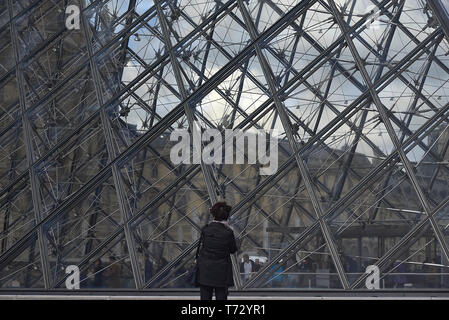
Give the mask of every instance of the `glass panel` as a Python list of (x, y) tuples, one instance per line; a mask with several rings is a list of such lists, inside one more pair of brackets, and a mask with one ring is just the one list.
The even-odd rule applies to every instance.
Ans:
[[(335, 265), (320, 230), (316, 227), (295, 246), (296, 252), (287, 251), (285, 256), (283, 250), (286, 246), (275, 251), (277, 254), (262, 264), (261, 273), (255, 282), (254, 287), (269, 289), (273, 288), (294, 289), (335, 289), (342, 288), (341, 282), (335, 267)], [(276, 255), (282, 253), (282, 259)]]
[[(159, 2), (168, 30), (164, 30), (154, 1), (136, 0), (81, 1), (87, 28), (67, 29), (67, 1), (58, 0), (0, 0), (0, 288), (44, 288), (44, 270), (50, 289), (64, 289), (68, 266), (80, 267), (82, 289), (135, 289), (137, 283), (154, 290), (193, 288), (189, 280), (198, 232), (210, 219), (211, 194), (233, 206), (230, 223), (240, 244), (236, 267), (244, 290), (320, 290), (341, 289), (345, 276), (352, 290), (366, 290), (373, 266), (380, 267), (380, 288), (399, 290), (447, 288), (448, 202), (449, 68), (448, 42), (425, 1), (377, 1), (363, 0), (335, 1), (361, 60), (351, 50), (327, 2), (245, 0), (242, 7), (237, 1), (176, 0)], [(246, 9), (257, 31), (253, 40), (241, 9)], [(192, 142), (192, 120), (204, 139)], [(411, 165), (409, 171), (395, 150), (401, 147)], [(184, 145), (174, 137), (179, 129), (190, 140)], [(44, 222), (40, 239), (36, 225), (42, 218)], [(374, 88), (369, 88), (362, 74), (367, 74)], [(225, 134), (243, 134), (237, 141)], [(379, 113), (381, 107), (393, 129)], [(336, 272), (340, 262), (345, 275)], [(305, 170), (298, 170), (298, 161), (303, 162)], [(375, 89), (381, 103), (371, 95)], [(18, 40), (15, 53), (12, 40)]]
[(0, 271), (0, 288), (5, 288), (12, 289), (23, 288), (44, 289), (45, 287), (43, 276), (40, 251), (37, 239), (37, 233), (35, 233), (29, 237), (25, 248)]
[(1, 254), (5, 253), (8, 249), (21, 239), (34, 227), (36, 222), (32, 202), (30, 201), (31, 195), (31, 187), (27, 178), (28, 177), (23, 177), (3, 193), (0, 197), (0, 232)]
[(80, 287), (90, 289), (105, 289), (109, 290), (120, 289), (135, 289), (135, 284), (130, 260), (123, 234), (119, 234), (105, 249), (103, 249), (101, 254), (93, 258), (81, 267)]

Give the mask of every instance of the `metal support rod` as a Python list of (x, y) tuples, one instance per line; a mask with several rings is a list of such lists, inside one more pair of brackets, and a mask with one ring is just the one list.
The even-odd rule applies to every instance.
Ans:
[[(145, 78), (148, 73), (156, 66), (163, 61), (168, 54), (167, 53), (146, 69), (130, 83), (119, 93), (112, 98), (108, 100), (107, 105), (111, 103), (116, 99), (124, 92), (128, 91), (135, 84), (139, 81)], [(313, 63), (319, 60), (330, 52), (334, 48), (339, 44), (342, 37), (340, 37), (335, 43), (331, 45), (316, 58)], [(78, 128), (82, 128), (97, 115), (97, 111), (96, 113), (88, 118), (85, 122), (81, 124)], [(301, 76), (306, 73), (302, 71), (292, 80), (294, 81), (289, 81), (289, 85), (286, 85), (285, 88), (290, 87), (290, 84), (293, 83)], [(32, 111), (36, 107), (45, 102), (46, 96), (28, 110), (28, 111)], [(194, 32), (193, 30), (189, 35), (181, 40), (176, 46), (177, 47), (181, 46)], [(359, 21), (349, 30), (355, 30), (364, 23), (363, 21)], [(228, 9), (230, 1), (220, 7), (220, 11), (224, 8)], [(106, 44), (104, 48), (96, 52), (95, 55), (96, 57), (105, 48), (112, 42)], [(206, 24), (204, 22), (195, 29), (196, 30), (203, 28)], [(220, 12), (216, 12), (211, 17), (212, 19), (216, 17)], [(46, 155), (38, 160), (40, 162), (46, 159)], [(420, 44), (419, 43), (418, 48), (424, 45), (426, 43), (424, 42)], [(58, 90), (55, 88), (50, 92), (50, 96), (53, 91)], [(237, 56), (231, 60), (237, 61)], [(299, 85), (301, 82), (295, 84), (295, 87)], [(245, 51), (251, 47), (251, 45), (244, 50)], [(56, 150), (57, 146), (56, 147), (49, 151)], [(142, 17), (141, 15), (138, 20), (140, 21)], [(70, 77), (74, 76), (74, 74), (71, 74)], [(393, 70), (397, 70), (396, 66)], [(242, 51), (239, 56), (243, 54)], [(48, 152), (47, 155), (51, 153), (52, 152)], [(266, 30), (264, 33), (268, 33)], [(317, 68), (312, 70), (317, 70), (318, 66)], [(312, 72), (308, 73), (312, 75)], [(285, 89), (280, 90), (284, 91)], [(61, 145), (62, 143), (57, 144)], [(407, 56), (411, 56), (410, 54)]]
[[(376, 174), (377, 175), (381, 175), (382, 169), (388, 169), (399, 160), (396, 154), (396, 150), (395, 150), (372, 171), (360, 181), (360, 185), (364, 187), (356, 186), (342, 198), (325, 212), (323, 216), (319, 219), (328, 219), (331, 217), (335, 218), (339, 212), (343, 212), (350, 203), (351, 198), (356, 197), (369, 187), (368, 181), (373, 181)], [(403, 147), (407, 146), (416, 141), (417, 138), (426, 131), (430, 131), (437, 127), (442, 120), (442, 115), (449, 111), (449, 102), (440, 112), (429, 119), (426, 123), (404, 142)], [(268, 270), (278, 262), (281, 259), (286, 256), (293, 247), (300, 245), (305, 238), (319, 226), (318, 221), (315, 222), (304, 230), (293, 243), (279, 253), (264, 269)], [(262, 271), (251, 280), (245, 284), (244, 288), (252, 286), (261, 276), (263, 273)], [(390, 164), (393, 159), (394, 163)]]
[[(377, 261), (373, 264), (380, 268), (384, 268), (387, 263), (391, 262), (392, 257), (409, 241), (419, 233), (426, 225), (430, 226), (429, 221), (431, 216), (432, 218), (449, 203), (449, 197), (448, 197), (443, 201), (435, 208), (433, 210), (430, 215), (426, 217), (418, 223), (403, 237), (391, 248)], [(351, 287), (353, 289), (357, 288), (366, 278), (369, 274), (364, 274), (354, 282)]]
[[(155, 4), (165, 41), (166, 49), (169, 55), (172, 66), (175, 76), (177, 85), (181, 95), (181, 99), (185, 101), (187, 97), (187, 94), (184, 83), (181, 76), (179, 63), (175, 55), (171, 41), (171, 36), (164, 13), (158, 0)], [(212, 206), (217, 200), (215, 189), (213, 186), (213, 179), (210, 171), (210, 167), (206, 166), (201, 157), (200, 164), (211, 204)], [(184, 112), (188, 120), (189, 128), (192, 135), (194, 135), (196, 130), (201, 130), (201, 128), (196, 128), (194, 114), (192, 106), (185, 102), (183, 104)], [(193, 150), (193, 152), (201, 154), (201, 150)]]
[(441, 1), (442, 0), (427, 0), (427, 4), (428, 4), (432, 11), (432, 12), (437, 19), (442, 28), (443, 29), (447, 39), (449, 42), (449, 13), (446, 9)]
[[(182, 106), (176, 108), (165, 116), (166, 124), (158, 123), (134, 143), (117, 158), (112, 163), (123, 161), (134, 151), (135, 153), (146, 145), (146, 141), (151, 141), (157, 137), (182, 114)], [(359, 104), (368, 96), (368, 89), (363, 94), (352, 103), (347, 109), (342, 112), (306, 143), (301, 150), (301, 152), (307, 151), (314, 143), (320, 139), (327, 139), (336, 129), (335, 125), (338, 123), (341, 125), (361, 108), (364, 104)], [(77, 199), (84, 194), (89, 192), (99, 184), (109, 178), (111, 163), (88, 182), (72, 197), (64, 201), (61, 206), (51, 211), (41, 224), (48, 223), (54, 219), (62, 212), (68, 208), (76, 204)], [(437, 36), (440, 32), (437, 30), (423, 41), (382, 77), (376, 85), (382, 84), (381, 90), (394, 80), (397, 75), (396, 71), (402, 68), (407, 68), (407, 65), (413, 63), (409, 60)], [(0, 256), (0, 263), (7, 261), (14, 256), (21, 247), (33, 239), (33, 229), (11, 248)], [(302, 75), (303, 77), (306, 71), (302, 72), (290, 80), (284, 87), (280, 89), (280, 93), (284, 92), (288, 94), (287, 88), (293, 91)], [(137, 82), (143, 78), (145, 71), (126, 87), (121, 91), (125, 92)], [(95, 114), (88, 118), (79, 128), (81, 128), (98, 116)], [(273, 100), (270, 99), (258, 108), (262, 110), (271, 104)], [(218, 75), (216, 74), (207, 82), (203, 85), (212, 84)], [(285, 165), (289, 165), (295, 159), (292, 155)], [(38, 159), (34, 165), (38, 164), (45, 159), (45, 156)], [(323, 52), (315, 61), (319, 60), (328, 52)], [(58, 150), (64, 141), (54, 147), (54, 150)], [(320, 66), (318, 66), (308, 71), (311, 74)], [(111, 103), (115, 101), (112, 97), (106, 104)], [(4, 192), (14, 185), (14, 183), (2, 191)], [(219, 74), (224, 78), (228, 75)], [(23, 174), (18, 178), (23, 180)], [(244, 55), (243, 51), (240, 55)]]
[[(426, 64), (425, 70), (424, 70), (422, 79), (418, 90), (420, 91), (421, 93), (424, 86), (427, 75), (429, 71), (437, 48), (438, 48), (439, 43), (438, 41), (435, 45), (434, 49), (432, 52), (432, 54)], [(379, 197), (383, 197), (383, 193), (384, 195), (386, 191), (385, 189), (390, 182), (392, 175), (393, 174), (389, 173), (385, 180), (383, 185), (384, 191), (383, 190), (379, 196)], [(410, 108), (412, 110), (414, 110), (419, 99), (418, 95), (415, 95), (413, 102)], [(379, 207), (374, 208), (374, 209), (372, 214), (370, 214), (370, 218), (371, 220), (375, 219), (377, 213), (379, 209)], [(406, 132), (402, 132), (402, 134), (399, 140), (401, 144), (402, 143), (406, 136)], [(410, 114), (407, 122), (405, 126), (407, 128), (408, 128), (410, 124), (412, 119), (412, 115)], [(390, 39), (393, 37), (391, 33), (390, 35)], [(396, 24), (392, 27), (396, 28)]]
[(347, 30), (347, 28), (334, 2), (329, 0), (329, 4), (335, 19), (341, 30), (344, 34), (351, 53), (355, 60), (357, 66), (369, 90), (374, 103), (389, 135), (391, 140), (398, 151), (399, 156), (413, 186), (426, 213), (430, 217), (430, 222), (437, 238), (447, 259), (449, 259), (449, 247), (446, 242), (442, 233), (433, 217), (430, 215), (431, 209), (425, 196), (420, 186), (410, 162), (401, 146), (401, 145), (383, 105), (373, 85), (360, 56)]
[[(81, 23), (88, 50), (90, 67), (93, 79), (96, 96), (101, 109), (100, 112), (101, 121), (108, 151), (109, 161), (111, 161), (117, 157), (118, 153), (114, 145), (113, 133), (108, 116), (105, 111), (104, 102), (98, 67), (93, 57), (93, 51), (90, 33), (88, 27), (89, 25), (85, 16), (86, 15), (80, 15)], [(112, 166), (112, 173), (117, 197), (122, 218), (122, 223), (124, 223), (124, 229), (126, 241), (131, 262), (134, 279), (137, 289), (141, 289), (143, 285), (143, 280), (137, 259), (137, 255), (134, 238), (131, 230), (129, 226), (126, 222), (131, 216), (128, 209), (126, 198), (124, 193), (122, 177), (115, 162)], [(81, 9), (83, 6), (83, 1), (78, 0)]]
[[(419, 45), (420, 41), (420, 39), (419, 39), (412, 34), (410, 30), (409, 30), (400, 22), (398, 22), (397, 27), (399, 27), (404, 34), (412, 41), (417, 45)], [(381, 9), (383, 14), (384, 14), (389, 18), (394, 20), (394, 16), (387, 10), (384, 11), (384, 5), (376, 0), (371, 0), (372, 3)], [(441, 61), (438, 57), (434, 57), (435, 63), (440, 67), (447, 73), (449, 73), (449, 66), (448, 66)], [(430, 49), (426, 49), (426, 53), (430, 55)]]
[(341, 117), (340, 119), (342, 119)]
[[(299, 148), (293, 134), (290, 121), (286, 112), (285, 111), (285, 107), (279, 97), (275, 83), (272, 77), (273, 73), (260, 47), (259, 43), (255, 44), (256, 53), (263, 71), (264, 77), (268, 84), (271, 93), (284, 130), (286, 134), (291, 147), (295, 155), (296, 162), (302, 177), (314, 209), (316, 215), (319, 220), (320, 226), (328, 248), (339, 276), (341, 282), (344, 289), (348, 289), (349, 285), (342, 263), (338, 254), (338, 251), (328, 226), (324, 221), (319, 218), (322, 216), (322, 210), (321, 205), (317, 198), (309, 172), (303, 160), (299, 155)], [(238, 0), (239, 6), (246, 24), (248, 28), (250, 35), (253, 40), (257, 37), (257, 31), (251, 18), (242, 0)]]
[(22, 124), (26, 150), (27, 161), (29, 168), (28, 172), (32, 195), (32, 199), (35, 221), (35, 225), (39, 225), (37, 229), (37, 235), (39, 247), (42, 273), (43, 273), (45, 289), (49, 289), (51, 286), (50, 273), (50, 265), (48, 259), (48, 246), (46, 241), (44, 228), (40, 224), (43, 217), (42, 203), (39, 190), (39, 179), (36, 174), (35, 170), (31, 166), (35, 158), (32, 142), (33, 140), (29, 120), (26, 111), (26, 100), (22, 69), (21, 71), (22, 65), (18, 63), (19, 59), (19, 54), (18, 33), (13, 18), (13, 5), (12, 0), (8, 0), (8, 8), (10, 20), (10, 25), (11, 39), (13, 46), (14, 57), (16, 64), (16, 78), (19, 94), (19, 98), (22, 116)]
[[(338, 110), (329, 103), (325, 97), (320, 97), (321, 100), (332, 109), (332, 110), (338, 114)], [(236, 109), (239, 110), (238, 106), (235, 106), (235, 105), (232, 100), (231, 100), (221, 93), (221, 90), (217, 90), (224, 98), (225, 99)], [(232, 14), (232, 17), (237, 20), (241, 26), (246, 28), (246, 27), (235, 14)], [(375, 146), (366, 136), (362, 134), (363, 139), (372, 146)], [(260, 83), (257, 79), (254, 79), (255, 83), (261, 88), (265, 91), (267, 91), (265, 89)], [(276, 55), (278, 54), (269, 48), (268, 49), (276, 58), (281, 59)], [(276, 5), (269, 2), (275, 10), (280, 10)], [(355, 85), (360, 88), (363, 89), (361, 85), (357, 82), (355, 82)], [(226, 55), (229, 55), (228, 54), (222, 47), (221, 52), (222, 52)], [(201, 72), (198, 72), (198, 74), (202, 80), (204, 76), (203, 76)], [(360, 31), (356, 32), (355, 31), (356, 36), (360, 39), (359, 33)], [(190, 22), (189, 18), (187, 15), (183, 14), (184, 17)], [(350, 76), (350, 80), (353, 81), (356, 79), (354, 77)], [(334, 66), (339, 65), (338, 61), (335, 61)], [(191, 22), (192, 26), (196, 27), (196, 23)], [(294, 71), (293, 67), (289, 66), (288, 68)], [(379, 78), (382, 72), (377, 72)], [(319, 46), (314, 42), (313, 45), (315, 46)], [(361, 132), (360, 130), (356, 129), (354, 131)], [(382, 70), (384, 66), (382, 63), (381, 68)], [(321, 51), (323, 51), (323, 49), (319, 48), (317, 48)], [(195, 66), (191, 66), (194, 70), (195, 70)], [(386, 156), (382, 153), (381, 151), (381, 156)], [(399, 17), (396, 13), (395, 18)], [(311, 90), (313, 90), (313, 87), (310, 87)], [(285, 63), (284, 62), (280, 60), (281, 63)], [(218, 45), (218, 49), (220, 50), (220, 48)], [(318, 95), (320, 94), (318, 93), (314, 93)], [(306, 129), (307, 131), (307, 127), (303, 127)], [(356, 144), (355, 144), (353, 148), (355, 148)], [(343, 184), (340, 184), (341, 188)], [(344, 70), (343, 66), (341, 68)], [(317, 119), (317, 123), (318, 125), (318, 121)], [(157, 34), (154, 35), (158, 36)], [(386, 53), (385, 51), (384, 56)], [(355, 177), (359, 178), (358, 176)], [(210, 42), (207, 43), (210, 44)], [(294, 116), (294, 114), (291, 115)], [(343, 178), (342, 181), (344, 181)], [(350, 18), (349, 16), (348, 19)]]
[[(121, 81), (123, 74), (125, 64), (126, 60), (127, 50), (129, 43), (129, 37), (127, 37), (122, 44), (121, 51), (122, 51), (120, 59), (121, 66), (118, 77), (119, 81)], [(130, 0), (128, 5), (128, 9), (126, 14), (128, 15), (125, 22), (125, 27), (128, 27), (132, 22), (135, 15), (136, 0)]]
[[(169, 29), (166, 23), (165, 17), (161, 8), (158, 2), (156, 2), (156, 7), (161, 25), (166, 41), (166, 46), (169, 53), (178, 86), (180, 88), (181, 94), (185, 101), (186, 95), (182, 93), (185, 89), (183, 84), (181, 75), (179, 69), (178, 63), (174, 54), (171, 43), (169, 33)], [(235, 256), (232, 256), (233, 271), (236, 283), (236, 286), (239, 290), (240, 286), (240, 279), (236, 259), (235, 261)], [(211, 187), (212, 185), (211, 181), (208, 181), (207, 174), (207, 169), (203, 167), (203, 173), (205, 177), (209, 195), (210, 195), (212, 201), (216, 197), (214, 191)], [(193, 115), (189, 116), (190, 111), (190, 106), (184, 102), (185, 103), (184, 107), (186, 116), (187, 116), (192, 133), (195, 132), (191, 129), (193, 129), (194, 122)], [(295, 10), (291, 10), (290, 13), (295, 12)], [(297, 9), (303, 6), (296, 6)], [(285, 17), (278, 22), (284, 19), (286, 22), (286, 17)]]

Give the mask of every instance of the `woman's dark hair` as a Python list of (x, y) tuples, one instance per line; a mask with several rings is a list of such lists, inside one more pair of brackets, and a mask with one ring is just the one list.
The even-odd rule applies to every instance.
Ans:
[(224, 202), (217, 202), (211, 207), (210, 212), (213, 216), (215, 220), (220, 221), (227, 220), (229, 217), (232, 207), (226, 204), (228, 203)]

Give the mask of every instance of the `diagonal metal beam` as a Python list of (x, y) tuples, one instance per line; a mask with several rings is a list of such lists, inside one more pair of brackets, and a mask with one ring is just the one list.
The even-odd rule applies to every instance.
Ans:
[(371, 96), (393, 144), (397, 149), (399, 156), (404, 167), (424, 209), (425, 213), (429, 216), (430, 222), (437, 238), (447, 259), (449, 260), (449, 248), (444, 237), (435, 220), (430, 214), (431, 210), (430, 206), (424, 193), (420, 186), (410, 162), (407, 157), (394, 130), (387, 113), (373, 85), (369, 75), (367, 72), (362, 60), (354, 44), (347, 31), (347, 26), (343, 20), (334, 2), (329, 0), (329, 4), (333, 14), (341, 30), (344, 34), (348, 45), (360, 72), (365, 82), (369, 89)]
[[(351, 204), (350, 200), (358, 196), (366, 190), (370, 184), (374, 182), (376, 177), (382, 177), (382, 172), (386, 170), (391, 170), (391, 167), (401, 159), (397, 155), (397, 150), (394, 150), (391, 154), (366, 176), (342, 198), (324, 213), (324, 215), (319, 219), (330, 219), (335, 218), (338, 214), (342, 212)], [(262, 277), (264, 273), (272, 268), (278, 261), (286, 256), (293, 251), (319, 227), (318, 221), (316, 221), (300, 234), (297, 239), (284, 249), (256, 275), (249, 281), (245, 284), (244, 288), (250, 287), (256, 283)], [(404, 149), (407, 145), (411, 150), (417, 144), (416, 139), (425, 133), (430, 132), (440, 125), (442, 121), (443, 115), (449, 115), (449, 102), (440, 112), (432, 117), (428, 121), (403, 143)]]
[[(342, 263), (338, 254), (338, 251), (335, 242), (332, 237), (329, 227), (320, 217), (322, 216), (323, 212), (321, 205), (316, 195), (311, 179), (310, 174), (303, 160), (299, 154), (299, 147), (293, 134), (290, 120), (286, 112), (283, 103), (279, 97), (278, 92), (273, 77), (273, 73), (260, 47), (260, 43), (256, 43), (255, 46), (257, 56), (261, 65), (264, 77), (268, 84), (271, 95), (272, 94), (276, 109), (281, 121), (282, 125), (295, 156), (296, 161), (311, 201), (329, 250), (338, 273), (341, 282), (344, 289), (348, 289), (349, 285)], [(254, 40), (257, 36), (257, 31), (251, 18), (242, 0), (238, 0), (239, 6), (251, 37)]]
[[(251, 116), (247, 118), (240, 124), (242, 127), (248, 122), (252, 122), (251, 121), (252, 116)], [(282, 172), (284, 167), (288, 166), (294, 158), (292, 155), (291, 158), (284, 166), (280, 168), (279, 172)], [(276, 172), (276, 174), (264, 180), (264, 183), (269, 181), (273, 179), (277, 174)], [(383, 77), (383, 81), (379, 81), (380, 83), (384, 83), (384, 79), (389, 77), (391, 75), (389, 74), (388, 74)], [(404, 58), (403, 62), (409, 61), (410, 60), (408, 56)], [(239, 206), (237, 204), (234, 209), (238, 210)], [(249, 198), (247, 199), (251, 199), (252, 194), (248, 194)], [(258, 109), (263, 110), (264, 106), (262, 106)], [(385, 86), (389, 85), (387, 81), (384, 85)], [(396, 67), (400, 68), (402, 67), (400, 64)], [(240, 203), (247, 203), (249, 202), (243, 201)], [(138, 213), (135, 218), (136, 218), (140, 215)], [(324, 130), (324, 132), (328, 132), (328, 130)], [(257, 187), (254, 191), (255, 192), (257, 191)], [(319, 133), (322, 135), (323, 131)], [(329, 126), (330, 129), (333, 126)], [(262, 187), (260, 184), (258, 187)], [(308, 142), (309, 145), (309, 143), (314, 143), (312, 142)], [(413, 54), (415, 53), (410, 53)]]
[[(88, 28), (89, 25), (85, 16), (86, 15), (80, 15), (81, 23), (88, 50), (90, 67), (93, 79), (95, 91), (98, 103), (102, 106), (100, 111), (100, 115), (102, 126), (104, 132), (109, 159), (110, 161), (116, 158), (118, 154), (114, 142), (113, 133), (110, 122), (105, 110), (103, 97), (104, 93), (102, 90), (98, 67), (96, 62), (93, 58), (92, 38)], [(125, 223), (124, 230), (128, 251), (130, 257), (135, 284), (137, 289), (141, 289), (143, 285), (143, 278), (141, 274), (137, 259), (136, 246), (129, 225)], [(123, 183), (121, 174), (116, 164), (112, 164), (112, 173), (119, 206), (123, 222), (129, 219), (131, 215), (128, 208), (123, 188)], [(79, 0), (78, 1), (80, 8), (83, 8), (83, 1)]]
[(448, 41), (449, 41), (449, 13), (446, 9), (441, 1), (442, 0), (427, 0), (427, 3), (436, 17), (444, 32)]
[[(399, 251), (414, 237), (427, 225), (430, 226), (429, 222), (431, 217), (434, 217), (441, 210), (445, 208), (449, 202), (449, 196), (439, 204), (439, 205), (432, 210), (431, 214), (423, 219), (418, 223), (402, 238), (389, 250), (377, 261), (373, 264), (381, 268), (385, 267), (390, 263), (391, 265), (394, 255)], [(363, 274), (351, 285), (351, 289), (357, 288), (366, 278), (369, 274)]]
[(19, 56), (18, 35), (13, 17), (13, 5), (12, 0), (8, 0), (8, 8), (10, 20), (11, 41), (13, 45), (14, 57), (16, 64), (16, 75), (17, 85), (19, 89), (19, 97), (22, 116), (22, 124), (26, 149), (27, 162), (30, 169), (28, 171), (32, 194), (32, 200), (36, 226), (40, 225), (37, 229), (37, 235), (40, 253), (41, 268), (44, 278), (44, 284), (46, 289), (51, 288), (50, 273), (50, 265), (48, 259), (47, 245), (45, 235), (45, 231), (40, 223), (42, 222), (43, 214), (42, 203), (39, 190), (39, 181), (35, 171), (31, 166), (35, 158), (32, 142), (31, 128), (29, 120), (26, 114), (26, 101), (24, 83), (23, 79), (22, 66), (18, 64)]
[[(221, 89), (217, 91), (230, 103), (234, 106), (234, 111), (236, 110), (240, 110), (237, 105), (236, 107), (234, 103), (234, 102), (228, 98), (227, 97), (227, 96), (221, 93)], [(337, 109), (332, 106), (325, 98), (320, 97), (321, 100), (333, 110), (337, 114), (339, 113)], [(364, 135), (362, 133), (362, 137), (369, 145), (374, 146), (374, 150), (377, 150), (375, 145)], [(232, 13), (231, 12), (232, 17), (237, 21), (238, 21), (240, 25), (246, 29), (246, 27), (241, 20)], [(277, 53), (272, 50), (271, 47), (268, 47), (268, 50), (283, 63), (285, 62), (279, 57), (278, 57)], [(261, 85), (257, 79), (255, 79), (256, 84), (264, 91), (266, 92), (267, 89)], [(196, 23), (190, 21), (188, 16), (184, 14), (182, 14), (192, 25), (192, 26), (196, 27)], [(221, 50), (219, 45), (215, 43), (216, 46), (218, 46), (218, 49), (228, 56), (229, 54), (222, 47)], [(306, 80), (305, 83), (317, 96), (321, 95), (315, 91), (313, 87), (307, 84)], [(204, 76), (202, 76), (201, 72), (200, 72), (194, 68), (196, 67), (189, 64), (195, 71), (197, 71), (202, 80)], [(364, 88), (356, 81), (355, 85), (359, 87), (362, 89)], [(291, 65), (287, 68), (292, 71), (295, 71), (293, 67)], [(295, 115), (290, 112), (291, 116), (295, 118), (299, 123), (300, 121), (294, 116)], [(357, 132), (361, 132), (361, 130), (357, 129), (354, 125), (354, 130)], [(278, 7), (273, 4), (274, 8), (278, 10), (281, 10)], [(360, 38), (359, 33), (361, 31), (357, 31), (359, 32), (356, 32), (357, 37)], [(351, 81), (355, 80), (351, 75), (350, 77)], [(381, 156), (386, 156), (379, 150), (377, 151), (380, 151)], [(337, 61), (332, 65), (339, 65)], [(323, 51), (323, 49), (318, 47), (319, 51)], [(305, 130), (308, 130), (307, 126), (304, 126)], [(380, 77), (381, 72), (380, 74), (378, 71), (378, 77)], [(159, 37), (159, 36), (156, 32), (155, 35)], [(381, 64), (381, 68), (385, 67)], [(353, 170), (349, 170), (353, 173), (354, 173)], [(357, 178), (361, 178), (357, 175), (356, 176)], [(343, 184), (340, 184), (340, 190), (342, 185)], [(350, 121), (351, 127), (353, 126)], [(315, 46), (316, 46), (314, 42), (313, 44)], [(352, 148), (354, 149), (356, 145)], [(210, 44), (210, 42), (207, 43)]]
[[(186, 101), (187, 94), (184, 82), (181, 74), (180, 67), (171, 42), (171, 35), (168, 27), (168, 23), (165, 16), (159, 1), (156, 1), (155, 4), (165, 41), (166, 50), (169, 54), (171, 64), (175, 74), (176, 82), (180, 92), (182, 101)], [(217, 201), (212, 175), (209, 167), (204, 164), (203, 159), (200, 159), (200, 164), (203, 174), (210, 201), (212, 206)], [(200, 128), (196, 128), (194, 114), (192, 106), (185, 102), (183, 104), (184, 112), (188, 120), (190, 132), (194, 135), (196, 130), (200, 130)], [(200, 150), (193, 150), (193, 152), (202, 154)], [(197, 147), (195, 143), (193, 147)]]

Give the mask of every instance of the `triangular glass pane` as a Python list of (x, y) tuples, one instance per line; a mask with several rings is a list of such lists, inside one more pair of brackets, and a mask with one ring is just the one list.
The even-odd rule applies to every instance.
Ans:
[(82, 186), (104, 168), (109, 159), (108, 152), (106, 147), (104, 134), (101, 121), (98, 118), (90, 122), (90, 127), (84, 127), (64, 143), (57, 152), (50, 153), (48, 157), (35, 168), (39, 183), (40, 196), (42, 203), (43, 212), (46, 213), (52, 210), (58, 205), (78, 191)]
[(413, 227), (422, 222), (426, 215), (412, 186), (403, 172), (399, 168), (374, 179), (357, 185), (349, 192), (347, 197), (343, 197), (340, 201), (335, 202), (335, 206), (343, 201), (350, 201), (349, 205), (337, 210), (330, 206), (327, 212), (331, 213), (327, 220), (334, 238), (335, 238), (342, 256), (344, 270), (348, 275), (348, 279), (351, 286), (365, 271), (367, 266), (375, 263), (381, 256), (387, 252), (389, 243), (392, 239), (404, 237)]
[(18, 121), (5, 127), (6, 132), (3, 133), (0, 137), (0, 159), (1, 163), (0, 168), (0, 191), (9, 184), (11, 183), (21, 174), (27, 169), (27, 158), (24, 132), (22, 122)]
[[(310, 226), (315, 219), (313, 209), (304, 203), (304, 198), (307, 198), (307, 194), (304, 190), (304, 186), (296, 172), (296, 168), (292, 167), (289, 172), (272, 187), (259, 192), (252, 198), (245, 201), (246, 206), (237, 205), (241, 208), (232, 216), (232, 223), (235, 228), (237, 238), (242, 239), (242, 241), (239, 249), (241, 254), (247, 254), (251, 257), (259, 257), (261, 261), (271, 260), (283, 248), (293, 242), (297, 235)], [(293, 176), (297, 177), (295, 182), (292, 180)], [(247, 276), (241, 279), (247, 281)], [(289, 196), (284, 196), (287, 192)]]
[(57, 285), (66, 277), (65, 270), (68, 265), (80, 265), (82, 261), (89, 257), (111, 240), (121, 229), (122, 218), (117, 200), (116, 192), (112, 184), (112, 177), (109, 180), (98, 186), (80, 202), (75, 206), (65, 211), (52, 220), (52, 222), (45, 225), (46, 230), (48, 230), (48, 249), (49, 259), (52, 270), (52, 281)]
[[(130, 260), (124, 235), (125, 234), (121, 233), (113, 239), (103, 248), (96, 255), (91, 257), (83, 262), (80, 267), (80, 288), (85, 289), (116, 289), (135, 288), (135, 284)], [(59, 280), (54, 285), (59, 288), (66, 288), (65, 279), (66, 279), (65, 266), (59, 268), (55, 268), (55, 272), (60, 274)], [(76, 266), (78, 263), (74, 263)]]
[[(190, 179), (188, 183), (181, 182), (169, 188), (170, 181), (153, 184), (141, 198), (143, 206), (140, 211), (135, 211), (132, 226), (132, 231), (136, 240), (139, 265), (144, 283), (151, 288), (158, 288), (164, 285), (166, 276), (170, 273), (173, 263), (179, 259), (184, 260), (184, 251), (199, 238), (200, 230), (210, 218), (208, 211), (210, 205), (202, 174), (198, 173), (194, 175), (189, 175)], [(173, 178), (184, 173), (183, 169), (182, 171), (173, 172)], [(148, 197), (151, 191), (152, 196)], [(190, 165), (185, 170), (189, 170)]]
[(445, 276), (447, 265), (447, 261), (445, 262), (444, 256), (439, 243), (433, 232), (432, 228), (429, 226), (426, 232), (420, 235), (415, 242), (401, 248), (401, 253), (395, 258), (393, 263), (382, 272), (381, 277), (381, 283), (383, 288), (392, 288), (405, 290), (422, 289), (433, 289), (444, 288), (444, 282), (447, 288), (447, 276)]
[(286, 246), (279, 248), (275, 254), (263, 264), (261, 270), (262, 274), (255, 282), (254, 287), (263, 288), (281, 288), (284, 290), (292, 290), (303, 289), (307, 290), (320, 289), (335, 289), (342, 288), (341, 282), (326, 244), (319, 227), (316, 227), (296, 245), (292, 251), (286, 251), (287, 255), (278, 256)]
[(26, 248), (20, 253), (4, 268), (0, 272), (0, 288), (4, 289), (7, 288), (11, 289), (26, 288), (44, 289), (45, 287), (40, 256), (39, 245), (37, 239), (37, 233), (31, 236)]
[(0, 246), (1, 244), (0, 253), (3, 254), (30, 231), (35, 225), (35, 214), (32, 203), (31, 187), (26, 176), (19, 180), (0, 196), (0, 231)]
[(188, 255), (179, 261), (178, 261), (168, 270), (165, 273), (161, 278), (157, 285), (158, 288), (169, 289), (178, 289), (193, 288), (196, 286), (193, 284), (194, 274), (195, 259), (194, 257), (196, 249)]
[[(9, 76), (6, 73), (3, 78), (0, 78), (0, 99), (1, 97), (3, 102), (0, 108), (0, 128), (2, 131), (7, 129), (8, 127), (12, 126), (12, 123), (17, 121), (20, 119), (19, 115), (20, 109), (19, 98), (19, 94), (17, 84), (16, 77), (12, 76), (15, 74), (14, 69), (11, 69)], [(5, 58), (3, 59), (10, 60), (10, 58)]]
[[(99, 110), (99, 105), (96, 98), (93, 81), (86, 73), (90, 73), (88, 67), (84, 67), (76, 76), (73, 75), (52, 95), (52, 99), (45, 99), (42, 103), (36, 104), (39, 100), (35, 95), (31, 93), (27, 95), (28, 120), (31, 128), (31, 141), (34, 152), (38, 155), (43, 155), (54, 147), (63, 143), (68, 136), (78, 133), (79, 126), (83, 123), (84, 134), (89, 123), (86, 121), (91, 115)], [(51, 90), (47, 86), (43, 84), (47, 90)], [(29, 92), (34, 92), (30, 87)], [(41, 84), (34, 84), (37, 86)], [(55, 88), (55, 86), (50, 87)]]

